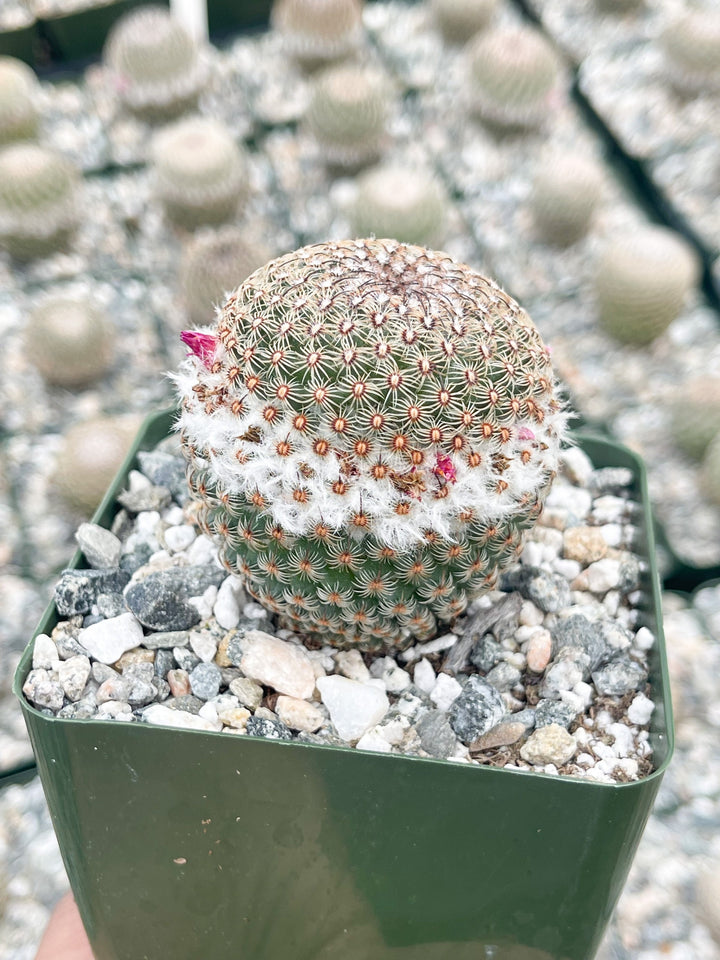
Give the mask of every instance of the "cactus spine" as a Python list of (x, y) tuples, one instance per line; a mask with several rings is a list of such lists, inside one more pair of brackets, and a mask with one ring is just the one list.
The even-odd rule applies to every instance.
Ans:
[(184, 334), (191, 351), (177, 377), (182, 406), (179, 426), (201, 525), (218, 540), (225, 565), (243, 576), (252, 595), (296, 630), (336, 644), (377, 648), (432, 635), (438, 624), (459, 616), (471, 598), (492, 587), (500, 571), (518, 556), (524, 531), (535, 522), (556, 469), (565, 420), (555, 389), (549, 355), (528, 315), (492, 282), (444, 254), (386, 239), (315, 244), (274, 260), (250, 276), (229, 299), (212, 332)]
[(23, 62), (13, 57), (0, 56), (0, 145), (16, 140), (33, 139), (36, 135), (39, 116), (38, 100), (39, 84), (33, 70)]
[(85, 387), (101, 377), (112, 360), (114, 332), (106, 316), (87, 298), (60, 295), (46, 298), (31, 311), (24, 337), (26, 355), (49, 384), (70, 389)]
[(66, 245), (77, 225), (79, 214), (77, 197), (80, 180), (78, 172), (68, 160), (55, 152), (32, 143), (22, 141), (5, 146), (0, 152), (0, 246), (18, 259), (25, 260), (49, 254), (61, 249)]
[(653, 227), (638, 228), (631, 236), (624, 236), (607, 244), (596, 267), (595, 288), (601, 325), (613, 336), (622, 342), (637, 345), (646, 345), (661, 335), (679, 314), (687, 295), (698, 278), (698, 264), (696, 256), (679, 236), (667, 228)]
[(309, 69), (347, 56), (359, 47), (362, 37), (362, 0), (275, 0), (271, 12), (271, 25), (281, 36), (286, 53)]
[(395, 164), (378, 166), (365, 171), (358, 179), (358, 191), (351, 215), (352, 227), (356, 236), (392, 236), (401, 241), (412, 244), (431, 245), (440, 241), (446, 207), (445, 194), (436, 178), (421, 170)]
[(596, 164), (581, 155), (563, 153), (546, 156), (537, 170), (533, 182), (530, 200), (530, 208), (535, 225), (542, 238), (549, 242), (560, 246), (572, 244), (586, 234), (599, 200), (602, 184), (602, 175)]

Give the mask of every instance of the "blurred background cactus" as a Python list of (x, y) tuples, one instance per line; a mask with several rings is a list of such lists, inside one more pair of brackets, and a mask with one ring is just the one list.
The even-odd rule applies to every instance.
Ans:
[(498, 9), (499, 5), (498, 0), (430, 0), (430, 11), (434, 22), (440, 30), (446, 42), (454, 44), (464, 44), (475, 34), (484, 29), (490, 24)]
[(269, 259), (270, 253), (265, 247), (248, 242), (240, 229), (229, 226), (214, 232), (204, 232), (193, 237), (187, 244), (183, 252), (180, 271), (180, 281), (185, 305), (190, 319), (197, 324), (204, 324), (212, 321), (216, 306), (221, 306), (229, 293), (235, 289), (238, 284)]
[(247, 158), (226, 127), (217, 121), (200, 117), (191, 117), (179, 121), (158, 131), (153, 139), (152, 152), (155, 191), (169, 218), (179, 225), (191, 229), (204, 224), (221, 223), (233, 218), (248, 197), (248, 167)]
[(34, 71), (22, 61), (12, 57), (0, 56), (0, 145), (11, 141), (32, 139), (36, 136), (39, 118), (39, 108), (40, 86)]
[(143, 6), (126, 14), (111, 30), (103, 54), (111, 82), (119, 99), (127, 109), (149, 120), (165, 119), (177, 115), (194, 107), (207, 78), (207, 69), (196, 42), (183, 25), (161, 6)]
[(83, 388), (99, 379), (107, 370), (113, 358), (114, 331), (109, 320), (102, 310), (88, 298), (60, 294), (47, 297), (30, 312), (24, 334), (26, 356), (50, 385), (71, 389)]
[(669, 23), (660, 35), (660, 44), (665, 56), (665, 67), (674, 86), (682, 93), (689, 96), (705, 92), (717, 92), (720, 88), (720, 8), (688, 8)]
[(353, 235), (361, 237), (368, 236), (385, 237), (390, 236), (407, 243), (433, 246), (441, 243), (446, 209), (446, 197), (443, 189), (436, 177), (424, 170), (395, 163), (381, 165), (364, 171), (357, 179), (357, 195), (351, 211), (351, 220)]
[(698, 461), (702, 459), (711, 441), (720, 431), (720, 378), (705, 376), (685, 384), (678, 388), (669, 405), (671, 426), (673, 437), (678, 446), (691, 458)]
[(601, 325), (615, 338), (625, 343), (645, 346), (661, 335), (678, 316), (689, 292), (698, 281), (699, 267), (697, 257), (685, 241), (667, 228), (651, 226), (634, 230), (632, 234), (619, 237), (606, 244), (598, 260), (595, 271), (595, 289)]
[(468, 86), (467, 93), (471, 110), (488, 123), (502, 127), (536, 127), (548, 120), (561, 95), (561, 74), (560, 61), (551, 44), (537, 31), (530, 27), (520, 26), (500, 26), (476, 35), (467, 46), (466, 53), (468, 60)]
[(0, 150), (0, 248), (4, 248), (20, 261), (46, 255), (66, 247), (78, 223), (80, 178), (77, 170), (69, 161), (53, 150), (31, 143), (22, 141), (8, 145)]
[(493, 587), (501, 570), (518, 557), (524, 531), (535, 523), (556, 470), (565, 423), (547, 350), (527, 314), (492, 282), (444, 254), (386, 239), (315, 244), (277, 259), (251, 275), (228, 301), (212, 333), (190, 333), (183, 337), (193, 352), (177, 376), (182, 405), (180, 426), (201, 525), (218, 540), (225, 563), (244, 578), (252, 595), (302, 633), (319, 634), (325, 641), (374, 648), (427, 637), (463, 611), (471, 598)]
[(601, 199), (603, 175), (597, 164), (582, 155), (554, 151), (543, 156), (535, 172), (530, 195), (530, 210), (538, 234), (547, 242), (560, 246), (565, 246), (574, 243), (586, 234)]
[(271, 23), (281, 36), (286, 53), (306, 68), (311, 69), (348, 56), (360, 47), (363, 35), (362, 24), (362, 0), (274, 0), (271, 12)]

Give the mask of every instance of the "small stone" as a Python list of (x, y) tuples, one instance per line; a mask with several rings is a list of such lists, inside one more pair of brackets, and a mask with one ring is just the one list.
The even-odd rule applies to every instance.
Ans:
[(490, 634), (486, 634), (480, 637), (473, 647), (470, 657), (471, 663), (484, 673), (486, 673), (499, 662), (502, 656), (503, 651), (502, 647)]
[(389, 704), (386, 694), (371, 683), (362, 683), (337, 675), (318, 678), (317, 685), (323, 702), (329, 710), (331, 719), (339, 736), (346, 742), (355, 742), (368, 730), (380, 722), (387, 712)]
[(388, 693), (398, 694), (402, 692), (411, 685), (412, 680), (408, 672), (399, 667), (392, 657), (382, 657), (375, 660), (370, 667), (370, 674), (372, 678), (381, 679)]
[(191, 688), (189, 674), (184, 669), (170, 669), (165, 676), (169, 684), (172, 695), (178, 697), (191, 693)]
[(130, 513), (136, 513), (160, 511), (171, 503), (171, 492), (165, 487), (150, 484), (139, 488), (122, 491), (117, 497), (117, 501)]
[(590, 667), (596, 667), (607, 653), (603, 629), (599, 622), (589, 620), (581, 614), (573, 614), (557, 621), (551, 632), (553, 637), (555, 653), (557, 657), (566, 647), (582, 649), (588, 655)]
[(543, 672), (550, 661), (552, 653), (552, 637), (549, 631), (539, 627), (532, 635), (528, 641), (525, 650), (528, 668), (531, 672), (539, 674)]
[(84, 698), (66, 705), (57, 712), (58, 718), (71, 719), (89, 719), (97, 715), (98, 711), (98, 705), (93, 698)]
[(277, 699), (275, 710), (279, 719), (291, 730), (303, 731), (313, 733), (325, 723), (326, 717), (317, 706), (306, 701), (284, 695), (280, 695)]
[(449, 719), (453, 730), (464, 743), (472, 743), (499, 723), (506, 716), (506, 709), (502, 696), (492, 685), (477, 675), (472, 675), (468, 679), (460, 695), (451, 706)]
[(263, 690), (261, 686), (251, 679), (243, 677), (239, 677), (231, 681), (229, 688), (232, 694), (236, 696), (241, 704), (254, 711), (258, 708), (263, 698)]
[(163, 534), (163, 538), (166, 548), (172, 553), (176, 553), (184, 551), (193, 543), (196, 538), (196, 532), (194, 528), (186, 524), (175, 526), (171, 526), (166, 529)]
[(235, 629), (240, 619), (240, 602), (243, 595), (240, 583), (236, 577), (228, 576), (220, 586), (213, 609), (213, 615), (221, 627), (226, 630)]
[(173, 567), (153, 573), (129, 585), (125, 592), (125, 599), (129, 608), (143, 625), (153, 630), (162, 631), (188, 630), (200, 620), (199, 611), (189, 603), (189, 598), (199, 595), (211, 586), (217, 586), (225, 577), (224, 572), (214, 567), (189, 566), (185, 567)]
[(98, 660), (91, 663), (91, 675), (94, 681), (101, 685), (106, 680), (112, 677), (117, 677), (119, 676), (118, 672), (108, 665), (101, 663)]
[(424, 693), (430, 694), (436, 684), (437, 676), (431, 663), (426, 658), (422, 658), (415, 666), (413, 677), (413, 681), (416, 687)]
[(179, 503), (183, 503), (190, 498), (186, 480), (186, 468), (184, 459), (158, 450), (138, 452), (138, 460), (141, 470), (153, 485), (168, 488)]
[(564, 474), (571, 482), (579, 487), (585, 487), (589, 482), (594, 469), (591, 461), (587, 454), (577, 446), (564, 449), (561, 453), (561, 458), (562, 470)]
[(627, 710), (627, 716), (630, 722), (638, 726), (644, 726), (649, 723), (650, 719), (655, 707), (654, 702), (643, 693), (638, 693), (633, 699)]
[(526, 725), (513, 719), (498, 724), (477, 740), (469, 745), (472, 751), (482, 751), (512, 745), (522, 738), (526, 732)]
[(449, 710), (453, 703), (461, 695), (463, 688), (455, 678), (443, 673), (438, 674), (432, 690), (430, 693), (430, 698), (439, 710), (444, 711)]
[(94, 523), (82, 523), (77, 530), (75, 538), (88, 563), (91, 567), (99, 569), (106, 568), (113, 568), (118, 567), (122, 550), (122, 544), (118, 537), (110, 531)]
[[(139, 647), (126, 652), (118, 659), (114, 665), (116, 669), (123, 673), (128, 672), (130, 667), (139, 664), (154, 665), (155, 653), (156, 652)], [(143, 671), (146, 677), (152, 676), (154, 670), (151, 669)]]
[(441, 759), (445, 759), (453, 755), (458, 745), (458, 739), (450, 724), (447, 713), (441, 710), (429, 710), (419, 721), (416, 728), (419, 735), (422, 748), (428, 755)]
[(292, 733), (278, 718), (272, 719), (263, 717), (251, 716), (248, 720), (246, 726), (246, 733), (250, 736), (260, 737), (277, 740), (292, 740)]
[(536, 704), (535, 711), (535, 727), (539, 729), (550, 724), (556, 724), (566, 728), (570, 725), (577, 715), (578, 711), (570, 704), (563, 700), (542, 699)]
[(647, 680), (647, 670), (638, 663), (627, 658), (620, 657), (592, 672), (592, 680), (599, 695), (622, 696), (635, 690)]
[(455, 645), (458, 639), (457, 634), (449, 633), (422, 643), (413, 645), (400, 653), (399, 658), (404, 662), (408, 663), (434, 653), (441, 652), (449, 649)]
[(101, 704), (111, 700), (128, 702), (132, 684), (130, 680), (119, 675), (115, 675), (108, 678), (101, 683), (96, 693), (97, 704)]
[(535, 708), (527, 707), (513, 713), (510, 719), (514, 722), (522, 723), (525, 729), (529, 730), (533, 728), (535, 723)]
[(43, 669), (48, 670), (52, 669), (53, 665), (59, 658), (58, 650), (54, 641), (47, 634), (38, 634), (34, 641), (33, 650), (32, 665), (34, 669)]
[(207, 731), (219, 731), (223, 728), (220, 722), (213, 722), (194, 714), (182, 710), (172, 709), (163, 704), (151, 704), (142, 711), (142, 720), (153, 725), (161, 725), (184, 729), (191, 729)]
[(100, 616), (105, 619), (110, 619), (119, 616), (128, 611), (122, 593), (98, 593), (95, 604)]
[(621, 625), (613, 621), (608, 620), (600, 621), (599, 625), (602, 635), (603, 642), (606, 652), (613, 655), (617, 653), (629, 650), (632, 645), (632, 636), (630, 632)]
[(182, 647), (174, 647), (172, 651), (174, 659), (178, 667), (185, 670), (189, 673), (201, 662), (197, 656), (189, 649)]
[(497, 689), (501, 693), (509, 691), (521, 681), (521, 674), (520, 670), (508, 663), (504, 661), (499, 663), (486, 675), (485, 679)]
[(208, 632), (204, 631), (201, 632), (195, 631), (190, 633), (189, 638), (190, 647), (199, 659), (203, 662), (208, 663), (214, 660), (217, 650), (217, 642), (213, 636)]
[(363, 683), (370, 678), (370, 673), (365, 663), (359, 650), (355, 649), (344, 651), (339, 651), (335, 653), (334, 657), (339, 673), (349, 679)]
[(558, 700), (562, 691), (572, 690), (575, 685), (583, 680), (583, 669), (574, 660), (565, 659), (554, 662), (548, 667), (539, 689), (540, 697)]
[[(187, 552), (188, 561), (192, 564), (201, 567), (215, 563), (217, 558), (217, 549), (213, 541), (204, 534), (198, 535)], [(220, 579), (224, 579), (225, 573)]]
[(620, 578), (621, 565), (619, 560), (607, 557), (588, 566), (583, 575), (587, 584), (587, 589), (596, 594), (603, 594), (610, 590), (619, 586), (621, 577)]
[(98, 705), (98, 717), (129, 721), (133, 720), (132, 709), (128, 703), (121, 701), (109, 700)]
[(218, 588), (214, 586), (210, 586), (204, 590), (202, 594), (198, 596), (192, 596), (188, 599), (188, 603), (196, 609), (201, 621), (209, 620), (213, 612), (213, 607), (216, 601), (218, 592)]
[(392, 748), (389, 743), (377, 730), (373, 729), (364, 734), (356, 743), (356, 749), (360, 750), (384, 753), (388, 753), (392, 752)]
[(523, 760), (534, 765), (554, 764), (559, 767), (568, 762), (575, 754), (577, 747), (575, 739), (561, 726), (557, 724), (550, 724), (534, 731), (520, 750), (520, 754)]
[(66, 697), (73, 702), (78, 701), (81, 697), (91, 673), (91, 665), (88, 656), (79, 655), (59, 662), (58, 667), (58, 678)]
[(89, 613), (99, 593), (120, 593), (129, 580), (129, 574), (117, 569), (87, 570), (69, 569), (62, 572), (54, 590), (54, 600), (59, 614), (64, 617), (70, 617), (79, 614)]
[(639, 629), (635, 635), (634, 642), (638, 649), (645, 651), (651, 650), (655, 643), (655, 636), (648, 628), (643, 626)]
[(60, 659), (67, 659), (73, 656), (86, 653), (87, 652), (78, 641), (79, 632), (82, 627), (82, 617), (74, 617), (67, 621), (62, 621), (56, 625), (52, 632), (51, 637), (56, 646)]
[(246, 730), (247, 723), (251, 716), (250, 711), (244, 707), (236, 706), (217, 710), (217, 718), (223, 725), (231, 727), (235, 729)]
[(191, 694), (186, 694), (168, 699), (166, 704), (169, 708), (198, 715), (205, 702)]
[(221, 676), (220, 669), (213, 663), (201, 662), (194, 668), (189, 677), (191, 688), (193, 695), (204, 701), (210, 700), (218, 694), (221, 683)]
[(47, 708), (55, 713), (62, 708), (64, 700), (64, 691), (59, 681), (53, 678), (46, 669), (32, 669), (29, 674), (23, 686), (23, 693), (31, 703), (40, 708)]
[(529, 567), (518, 565), (502, 575), (502, 588), (509, 591), (516, 590), (520, 592), (522, 596), (532, 601), (537, 607), (546, 612), (558, 612), (570, 604), (570, 587), (564, 578), (556, 574), (550, 573), (538, 567)]
[(575, 560), (582, 564), (587, 565), (606, 557), (608, 545), (599, 527), (577, 526), (565, 530), (563, 537), (563, 554), (566, 558)]
[(239, 665), (247, 677), (254, 679), (278, 692), (302, 699), (310, 699), (315, 688), (316, 679), (312, 664), (303, 648), (258, 630), (249, 630), (241, 642), (243, 654)]
[(86, 653), (94, 659), (107, 664), (115, 663), (124, 652), (140, 645), (143, 639), (143, 631), (141, 625), (131, 612), (112, 619), (104, 620), (84, 629), (79, 633), (78, 640)]
[(166, 632), (153, 632), (146, 635), (143, 641), (143, 646), (147, 649), (152, 650), (181, 648), (189, 647), (190, 632), (186, 631), (172, 631)]

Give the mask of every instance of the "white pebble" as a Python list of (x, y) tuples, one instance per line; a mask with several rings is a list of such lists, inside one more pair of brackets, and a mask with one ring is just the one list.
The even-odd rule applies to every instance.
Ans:
[(134, 533), (145, 538), (155, 538), (157, 528), (161, 518), (159, 512), (155, 511), (142, 511), (136, 515)]
[(582, 486), (586, 486), (594, 470), (593, 464), (587, 454), (578, 447), (569, 447), (561, 452), (561, 462), (564, 472), (570, 480), (574, 483)]
[(175, 710), (158, 703), (154, 703), (142, 711), (142, 720), (153, 725), (159, 725), (185, 729), (191, 729), (209, 731), (219, 731), (223, 728), (219, 721), (212, 721), (198, 715), (179, 710)]
[(204, 534), (200, 534), (195, 539), (187, 551), (188, 563), (192, 565), (214, 565), (217, 557), (217, 550), (213, 541)]
[(180, 525), (185, 523), (185, 516), (182, 507), (176, 505), (172, 505), (164, 512), (162, 517), (163, 521), (169, 525), (174, 526)]
[(592, 505), (592, 514), (594, 519), (598, 525), (614, 524), (622, 520), (627, 507), (627, 503), (624, 499), (611, 495), (605, 495), (596, 498)]
[(325, 722), (326, 716), (317, 706), (307, 701), (281, 694), (277, 699), (275, 710), (280, 720), (290, 729), (312, 733), (319, 729)]
[(635, 635), (634, 644), (640, 649), (646, 651), (651, 649), (655, 643), (655, 637), (651, 631), (646, 627), (642, 626)]
[(525, 600), (522, 605), (519, 618), (519, 624), (526, 626), (538, 626), (542, 625), (544, 617), (544, 613), (529, 600)]
[(520, 561), (525, 565), (533, 567), (540, 566), (544, 558), (544, 549), (543, 545), (532, 540), (528, 540), (525, 544), (522, 552), (520, 555)]
[(552, 723), (534, 731), (520, 750), (521, 758), (534, 765), (543, 765), (551, 763), (559, 766), (569, 761), (578, 749), (575, 739), (561, 725)]
[(217, 642), (208, 631), (192, 631), (189, 637), (189, 644), (194, 653), (199, 657), (202, 662), (207, 663), (211, 662), (214, 658), (217, 652)]
[(579, 574), (582, 568), (580, 563), (576, 560), (556, 557), (552, 564), (554, 570), (569, 581), (574, 580)]
[(213, 607), (213, 613), (219, 625), (226, 630), (234, 629), (238, 624), (240, 617), (240, 600), (242, 588), (239, 581), (236, 577), (230, 576), (223, 581), (218, 591), (216, 600)]
[(197, 715), (210, 722), (215, 723), (219, 722), (218, 716), (218, 712), (216, 704), (210, 701), (206, 701), (200, 708)]
[(391, 657), (384, 657), (376, 659), (371, 666), (370, 671), (371, 676), (376, 679), (381, 679), (387, 692), (395, 694), (401, 693), (411, 685), (412, 681), (410, 675), (398, 665)]
[(614, 737), (613, 749), (618, 757), (629, 757), (635, 750), (635, 740), (632, 728), (624, 724), (616, 722), (612, 724), (607, 728), (607, 732)]
[(592, 497), (587, 490), (563, 485), (552, 488), (545, 503), (551, 507), (562, 507), (579, 520), (585, 519), (590, 512), (592, 505)]
[(428, 654), (446, 650), (452, 647), (457, 642), (458, 636), (452, 633), (448, 633), (427, 642), (415, 645), (400, 653), (399, 658), (405, 662), (411, 662)]
[(627, 716), (630, 722), (639, 726), (643, 726), (649, 723), (652, 714), (655, 708), (654, 702), (643, 693), (638, 693), (634, 698), (627, 710)]
[(184, 551), (193, 543), (196, 538), (196, 530), (191, 526), (183, 524), (176, 526), (169, 526), (165, 531), (163, 536), (165, 544), (168, 550), (173, 553)]
[(620, 579), (620, 562), (615, 559), (606, 557), (593, 563), (587, 567), (583, 574), (587, 580), (588, 588), (592, 593), (603, 594), (609, 590), (618, 586)]
[(83, 655), (77, 655), (58, 663), (58, 678), (63, 688), (65, 694), (70, 701), (75, 702), (80, 699), (91, 672), (91, 666), (89, 658)]
[(389, 742), (378, 732), (374, 728), (364, 734), (356, 743), (356, 749), (371, 751), (387, 753), (391, 752), (392, 748)]
[(436, 705), (439, 710), (444, 711), (449, 710), (452, 704), (462, 691), (460, 683), (454, 678), (441, 672), (437, 677), (436, 681), (430, 694), (430, 698)]
[(59, 658), (57, 647), (53, 640), (47, 634), (39, 634), (35, 639), (33, 650), (32, 668), (36, 669), (40, 668), (48, 670), (52, 669), (53, 665)]
[(404, 716), (396, 716), (391, 719), (385, 721), (374, 729), (391, 745), (399, 745), (403, 740), (407, 731), (410, 729), (410, 722), (408, 718)]
[(361, 683), (337, 675), (319, 678), (317, 684), (323, 702), (329, 710), (331, 719), (340, 738), (348, 742), (357, 741), (366, 732), (380, 722), (390, 707), (386, 694), (372, 682)]
[(143, 638), (143, 628), (137, 619), (129, 612), (116, 617), (100, 621), (80, 631), (77, 639), (92, 658), (106, 664), (115, 663), (123, 653), (140, 645)]
[(623, 526), (618, 523), (608, 523), (598, 527), (605, 541), (609, 547), (620, 547), (624, 541), (624, 537)]
[(209, 619), (212, 615), (215, 602), (217, 598), (218, 588), (212, 585), (206, 589), (202, 595), (188, 598), (188, 603), (196, 608), (202, 620)]
[(108, 716), (114, 719), (123, 719), (132, 720), (132, 709), (129, 703), (121, 701), (111, 700), (98, 705), (98, 714), (104, 716)]
[(355, 649), (344, 651), (338, 651), (334, 656), (337, 668), (341, 675), (353, 680), (360, 682), (364, 682), (370, 678), (370, 674), (359, 650)]
[(258, 630), (250, 630), (241, 642), (242, 654), (240, 666), (246, 676), (272, 688), (278, 692), (302, 699), (311, 699), (315, 686), (316, 678), (312, 663), (304, 648), (280, 639)]

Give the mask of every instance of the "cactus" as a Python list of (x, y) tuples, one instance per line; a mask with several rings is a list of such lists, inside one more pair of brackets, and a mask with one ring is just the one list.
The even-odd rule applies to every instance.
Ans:
[(36, 135), (39, 117), (38, 98), (40, 90), (36, 76), (32, 69), (20, 60), (7, 56), (0, 56), (0, 145), (11, 141), (33, 139)]
[(499, 27), (476, 35), (467, 46), (469, 80), (468, 92), (471, 110), (486, 122), (503, 127), (534, 127), (542, 124), (553, 108), (553, 100), (559, 97), (560, 67), (558, 58), (549, 42), (537, 31), (528, 27)]
[(702, 460), (699, 476), (701, 490), (713, 504), (720, 506), (720, 432), (713, 436), (707, 447)]
[(622, 342), (637, 345), (646, 345), (661, 335), (679, 314), (687, 295), (698, 278), (698, 263), (695, 254), (679, 236), (667, 228), (648, 226), (608, 243), (598, 260), (595, 272), (595, 289), (601, 325), (613, 336)]
[(454, 44), (464, 44), (474, 35), (488, 26), (495, 15), (498, 5), (498, 0), (430, 0), (430, 12), (435, 23), (440, 30), (446, 42)]
[(257, 245), (253, 246), (245, 239), (243, 231), (233, 227), (226, 227), (216, 232), (207, 232), (194, 237), (183, 252), (180, 274), (183, 295), (188, 313), (193, 323), (204, 324), (212, 319), (215, 305), (220, 302), (243, 280), (269, 258), (269, 254), (264, 247)]
[(61, 249), (67, 244), (79, 220), (78, 193), (80, 178), (77, 170), (67, 159), (49, 149), (25, 141), (6, 145), (0, 152), (0, 248), (4, 248), (14, 257), (23, 260), (46, 255)]
[(196, 43), (184, 26), (173, 18), (167, 10), (158, 6), (144, 6), (129, 12), (116, 23), (110, 32), (103, 53), (103, 59), (112, 82), (122, 103), (131, 111), (148, 120), (167, 119), (193, 108), (205, 83), (207, 70)]
[(245, 578), (249, 592), (295, 630), (338, 645), (395, 646), (432, 635), (438, 624), (459, 616), (471, 598), (493, 587), (499, 572), (518, 556), (524, 531), (536, 521), (556, 468), (566, 418), (554, 386), (549, 355), (528, 315), (492, 282), (444, 254), (390, 240), (357, 240), (312, 245), (279, 258), (252, 274), (230, 297), (212, 331), (183, 334), (191, 352), (176, 377), (182, 404), (179, 426), (200, 523), (218, 542), (225, 565)]
[(669, 403), (670, 424), (673, 437), (678, 446), (691, 458), (698, 461), (702, 459), (708, 446), (715, 435), (720, 432), (720, 379), (711, 375), (691, 380), (679, 389)]
[(602, 184), (602, 173), (594, 162), (578, 154), (554, 153), (544, 157), (535, 174), (530, 197), (530, 209), (536, 228), (543, 239), (559, 246), (572, 244), (585, 235), (599, 201)]
[(643, 6), (644, 0), (595, 0), (596, 5), (601, 12), (618, 13), (623, 13)]
[(114, 331), (106, 316), (93, 302), (86, 298), (59, 295), (48, 297), (31, 311), (24, 333), (25, 354), (49, 384), (69, 389), (82, 388), (99, 379), (107, 369), (113, 357)]
[(53, 481), (54, 489), (69, 507), (86, 517), (91, 515), (99, 505), (126, 456), (137, 428), (136, 418), (99, 416), (90, 420), (75, 424), (65, 433), (57, 456)]
[(670, 79), (678, 91), (686, 95), (720, 90), (720, 9), (693, 9), (687, 11), (664, 29), (660, 37), (660, 45), (665, 57), (666, 67)]
[(327, 68), (314, 78), (309, 106), (305, 118), (307, 127), (318, 143), (329, 164), (349, 168), (372, 162), (381, 154), (386, 134), (386, 125), (390, 108), (388, 84), (385, 77), (374, 69), (352, 64), (344, 64)]
[(179, 225), (192, 229), (203, 224), (220, 223), (233, 218), (247, 198), (248, 188), (247, 159), (226, 128), (216, 121), (199, 117), (192, 117), (177, 122), (157, 132), (152, 143), (152, 156), (156, 194), (164, 206), (168, 217)]
[(378, 166), (365, 171), (358, 179), (358, 192), (351, 214), (352, 227), (356, 236), (392, 236), (401, 241), (412, 244), (428, 245), (440, 241), (442, 228), (446, 210), (446, 198), (443, 190), (436, 179), (423, 171), (395, 164)]
[(362, 37), (362, 0), (274, 0), (271, 12), (271, 26), (281, 35), (285, 51), (302, 65), (310, 69), (347, 56), (359, 47)]

